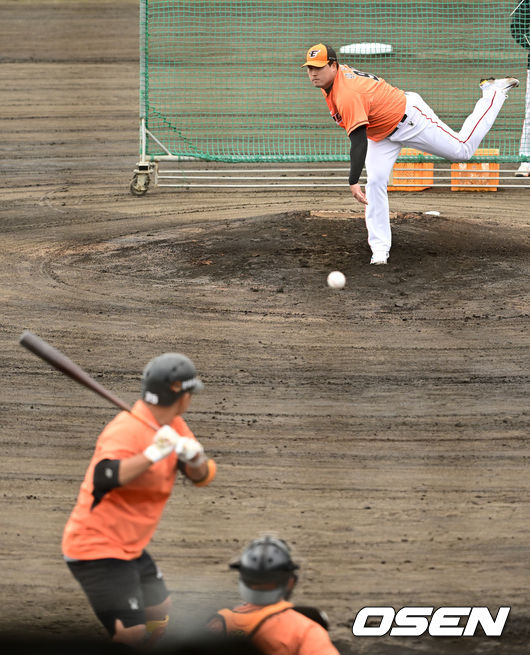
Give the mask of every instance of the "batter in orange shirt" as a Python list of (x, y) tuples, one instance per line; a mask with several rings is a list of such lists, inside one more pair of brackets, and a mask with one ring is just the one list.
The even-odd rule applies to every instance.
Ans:
[[(392, 168), (400, 153), (402, 147), (408, 147), (453, 161), (467, 161), (472, 157), (480, 143), (492, 126), (511, 88), (517, 87), (520, 83), (516, 78), (508, 77), (500, 79), (486, 78), (479, 83), (482, 95), (458, 133), (446, 125), (417, 93), (403, 91), (389, 84), (378, 76), (344, 65), (339, 65), (334, 49), (320, 42), (309, 49), (303, 67), (307, 67), (308, 76), (313, 86), (321, 89), (333, 118), (339, 126), (345, 129), (350, 140), (350, 165), (349, 186), (354, 198), (366, 206), (365, 214), (369, 245), (372, 251), (371, 264), (387, 264), (391, 246), (391, 233), (387, 187)], [(366, 196), (358, 182), (364, 165), (367, 173)]]
[[(111, 462), (122, 461), (144, 452), (153, 442), (153, 430), (126, 412), (121, 412), (104, 428), (97, 441), (95, 450), (81, 486), (77, 502), (64, 529), (62, 545), (64, 555), (69, 559), (86, 560), (100, 559), (109, 557), (130, 560), (140, 557), (150, 541), (160, 520), (165, 505), (172, 491), (177, 473), (177, 456), (175, 450), (163, 459), (154, 463), (144, 472), (126, 484), (106, 489), (104, 481), (99, 481), (96, 469), (110, 470)], [(139, 399), (133, 406), (133, 413), (156, 425), (156, 421), (147, 403)], [(177, 415), (169, 425), (180, 435), (196, 440), (193, 434), (182, 417)], [(107, 473), (106, 478), (111, 481), (111, 474)]]
[(94, 453), (81, 486), (77, 501), (64, 529), (62, 545), (64, 557), (72, 573), (85, 592), (95, 613), (114, 641), (135, 645), (153, 641), (163, 633), (168, 622), (169, 594), (160, 571), (146, 549), (157, 527), (179, 470), (197, 486), (207, 485), (215, 476), (215, 463), (209, 459), (182, 417), (191, 402), (191, 395), (203, 388), (190, 359), (178, 353), (166, 353), (151, 360), (145, 368), (142, 377), (142, 398), (135, 403), (131, 412), (121, 412), (104, 428), (97, 441)]

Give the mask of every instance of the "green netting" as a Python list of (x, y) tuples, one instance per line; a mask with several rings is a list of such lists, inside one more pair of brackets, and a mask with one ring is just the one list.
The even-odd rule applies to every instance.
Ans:
[(140, 0), (141, 66), (141, 114), (150, 133), (165, 147), (148, 137), (145, 153), (152, 158), (170, 155), (230, 162), (273, 161), (347, 161), (350, 146), (345, 132), (332, 121), (321, 93), (310, 85), (305, 70), (300, 68), (309, 47), (321, 41), (338, 49), (352, 43), (380, 43), (392, 45), (391, 55), (338, 55), (341, 62), (378, 75), (399, 88), (419, 92), (445, 122), (458, 131), (480, 95), (478, 84), (481, 77), (513, 75), (521, 80), (522, 88), (512, 92), (493, 128), (480, 147), (499, 149), (499, 156), (487, 159), (494, 161), (520, 161), (519, 147), (523, 125), (525, 86), (529, 50), (525, 49), (519, 26), (527, 28), (525, 15), (514, 28), (512, 12), (518, 3), (513, 0), (422, 1), (397, 0), (365, 2), (332, 0), (259, 2), (254, 0), (228, 2), (212, 0)]

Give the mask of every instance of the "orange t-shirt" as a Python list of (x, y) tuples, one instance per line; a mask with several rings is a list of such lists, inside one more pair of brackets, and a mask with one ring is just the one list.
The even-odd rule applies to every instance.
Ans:
[(406, 106), (405, 92), (389, 84), (383, 79), (371, 74), (362, 72), (341, 64), (329, 93), (322, 89), (324, 95), (332, 116), (339, 126), (344, 128), (348, 135), (357, 128), (363, 125), (367, 126), (367, 137), (374, 141), (379, 141), (386, 137), (398, 124), (404, 115)]
[(229, 636), (248, 636), (257, 647), (266, 655), (338, 655), (338, 651), (332, 643), (326, 630), (316, 622), (293, 609), (293, 604), (286, 601), (280, 601), (272, 605), (262, 606), (247, 604), (237, 607), (233, 610), (223, 609), (210, 621), (209, 626), (211, 630), (225, 633)]
[[(120, 412), (103, 430), (98, 438), (94, 453), (82, 483), (76, 504), (65, 526), (62, 544), (63, 554), (69, 558), (85, 560), (90, 559), (113, 558), (129, 560), (139, 557), (153, 536), (173, 487), (177, 471), (177, 455), (173, 453), (150, 466), (148, 470), (126, 485), (113, 488), (94, 506), (93, 483), (94, 468), (102, 459), (124, 459), (142, 452), (152, 443), (154, 432), (127, 412)], [(132, 409), (134, 413), (157, 425), (149, 408), (142, 400), (138, 400)], [(182, 417), (176, 417), (171, 425), (180, 435), (195, 438)]]

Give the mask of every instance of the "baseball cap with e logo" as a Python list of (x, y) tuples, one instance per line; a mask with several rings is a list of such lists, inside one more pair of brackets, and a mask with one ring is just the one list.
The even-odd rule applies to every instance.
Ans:
[(300, 67), (308, 66), (323, 67), (332, 62), (337, 62), (337, 57), (333, 48), (324, 44), (320, 43), (313, 46), (307, 51), (306, 62)]

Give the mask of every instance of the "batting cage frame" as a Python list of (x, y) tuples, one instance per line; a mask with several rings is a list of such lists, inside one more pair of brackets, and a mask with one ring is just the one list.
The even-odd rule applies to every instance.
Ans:
[[(349, 161), (349, 139), (330, 117), (322, 95), (311, 86), (301, 65), (308, 47), (317, 42), (329, 43), (337, 50), (340, 62), (376, 74), (399, 88), (420, 93), (445, 123), (458, 130), (479, 96), (480, 78), (514, 76), (521, 80), (521, 88), (511, 94), (497, 120), (470, 162), (497, 165), (496, 172), (513, 176), (513, 170), (499, 169), (500, 164), (530, 162), (530, 0), (384, 0), (376, 2), (351, 0), (140, 0), (140, 86), (139, 158), (130, 187), (134, 195), (144, 195), (151, 183), (161, 186), (218, 186), (221, 177), (223, 186), (256, 187), (274, 185), (294, 187), (343, 186), (347, 167), (322, 165)], [(436, 172), (449, 172), (446, 161), (428, 154), (410, 150), (401, 152), (398, 164), (417, 164), (414, 179), (405, 178), (399, 186), (417, 188), (423, 164), (436, 164)], [(441, 175), (433, 186), (453, 186), (451, 176)], [(162, 170), (161, 163), (182, 162), (180, 170)], [(185, 167), (189, 161), (200, 164), (199, 170)]]

